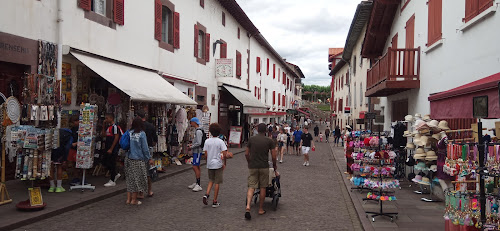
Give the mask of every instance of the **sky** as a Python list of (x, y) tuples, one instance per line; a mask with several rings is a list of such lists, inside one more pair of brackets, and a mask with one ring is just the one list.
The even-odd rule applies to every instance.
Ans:
[(357, 6), (361, 0), (244, 0), (236, 0), (241, 7), (266, 39), (280, 55), (288, 61), (297, 65), (300, 67), (305, 76), (303, 82), (307, 85), (316, 84), (314, 85), (329, 86), (331, 81), (328, 68), (328, 48), (344, 47), (348, 31)]

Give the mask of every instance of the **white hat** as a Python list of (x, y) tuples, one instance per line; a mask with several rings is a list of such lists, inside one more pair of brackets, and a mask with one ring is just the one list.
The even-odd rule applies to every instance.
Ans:
[(431, 171), (436, 172), (437, 170), (437, 165), (431, 165), (429, 169)]
[(440, 123), (436, 120), (432, 120), (426, 124), (428, 125), (428, 126), (432, 128), (437, 128), (439, 124)]
[(416, 146), (412, 143), (407, 143), (406, 147), (404, 148), (409, 149), (414, 149), (415, 147)]
[(350, 125), (347, 125), (346, 128), (351, 129), (352, 129)]
[(425, 116), (421, 119), (427, 122), (431, 121), (430, 115), (423, 115)]
[(409, 131), (404, 131), (404, 132), (403, 136), (406, 137), (411, 137), (412, 135), (413, 134)]
[(413, 116), (411, 115), (406, 115), (405, 117), (405, 121), (409, 122), (413, 122), (414, 120)]
[(414, 117), (417, 117), (414, 119), (421, 119), (422, 117), (420, 113), (416, 113)]
[(422, 123), (426, 123), (424, 121), (420, 119), (416, 119), (415, 121), (415, 125), (414, 123), (413, 127), (417, 127), (420, 126)]
[(438, 133), (434, 134), (433, 133), (432, 138), (433, 138), (437, 140), (440, 140), (441, 139), (441, 135)]
[(449, 125), (448, 127), (448, 122), (444, 120), (443, 120), (439, 122), (438, 127), (439, 129), (444, 130), (450, 130)]

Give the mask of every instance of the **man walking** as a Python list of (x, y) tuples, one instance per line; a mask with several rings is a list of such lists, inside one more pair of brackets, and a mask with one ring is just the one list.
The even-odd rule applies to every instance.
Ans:
[(262, 123), (258, 125), (259, 135), (250, 138), (246, 149), (245, 156), (247, 160), (249, 170), (248, 183), (247, 200), (245, 216), (246, 219), (251, 219), (250, 209), (253, 195), (256, 188), (260, 188), (260, 193), (259, 210), (258, 214), (261, 215), (265, 214), (266, 212), (263, 208), (264, 201), (266, 196), (266, 188), (269, 184), (269, 165), (268, 160), (269, 151), (271, 151), (272, 161), (274, 170), (277, 171), (276, 159), (277, 152), (275, 148), (275, 142), (269, 138), (265, 136), (266, 128), (265, 124)]
[(317, 124), (314, 128), (314, 134), (316, 138), (319, 134), (319, 128)]
[(203, 197), (203, 203), (208, 206), (208, 200), (212, 187), (214, 187), (214, 197), (212, 205), (213, 208), (217, 208), (221, 205), (218, 201), (218, 197), (220, 186), (223, 182), (223, 172), (226, 166), (226, 157), (228, 153), (227, 148), (224, 142), (217, 137), (220, 135), (221, 129), (220, 124), (214, 123), (209, 126), (209, 131), (212, 136), (212, 138), (207, 139), (203, 148), (203, 152), (207, 155), (207, 165), (209, 181), (206, 193)]
[(293, 134), (293, 145), (295, 149), (295, 153), (298, 157), (299, 153), (299, 148), (301, 140), (302, 132), (299, 128), (299, 126), (297, 126), (296, 129)]
[(195, 172), (196, 182), (188, 186), (188, 188), (195, 192), (201, 191), (202, 189), (200, 182), (200, 177), (201, 173), (200, 170), (200, 166), (201, 158), (203, 154), (203, 148), (202, 144), (204, 132), (203, 131), (199, 126), (200, 126), (200, 122), (198, 118), (197, 117), (193, 117), (190, 121), (190, 125), (196, 129), (195, 134), (195, 136), (190, 147), (192, 151), (193, 158), (192, 165), (193, 171)]
[(103, 162), (105, 166), (110, 172), (110, 180), (103, 186), (107, 187), (111, 187), (116, 186), (116, 182), (121, 175), (116, 172), (116, 162), (118, 155), (119, 147), (118, 143), (120, 138), (123, 133), (120, 127), (116, 124), (114, 120), (114, 115), (111, 113), (107, 113), (105, 117), (103, 128), (107, 128), (103, 131), (105, 138), (106, 136), (105, 143), (105, 147), (106, 153), (104, 154), (104, 158)]
[(325, 130), (326, 143), (328, 143), (329, 142), (330, 130), (328, 126), (327, 127)]
[(304, 132), (301, 137), (301, 141), (300, 141), (302, 149), (302, 153), (304, 156), (304, 166), (309, 166), (309, 152), (311, 148), (311, 144), (312, 146), (312, 148), (315, 149), (315, 147), (312, 135), (308, 132), (308, 128), (304, 128)]
[[(158, 136), (155, 128), (153, 124), (149, 123), (146, 119), (146, 113), (142, 110), (137, 111), (137, 116), (141, 118), (143, 120), (144, 130), (144, 131), (146, 135), (148, 145), (151, 155), (153, 155), (153, 148), (156, 144), (158, 141)], [(149, 167), (150, 166), (148, 162), (146, 162), (148, 177), (148, 196), (151, 197), (153, 196), (152, 187), (152, 182)]]

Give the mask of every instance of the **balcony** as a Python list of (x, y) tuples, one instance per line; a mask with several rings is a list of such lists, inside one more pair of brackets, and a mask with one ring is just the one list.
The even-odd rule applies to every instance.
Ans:
[(420, 68), (420, 46), (419, 48), (409, 49), (395, 49), (389, 48), (385, 55), (367, 71), (367, 84), (366, 97), (375, 97), (388, 96), (412, 89), (419, 88), (420, 82), (419, 78)]

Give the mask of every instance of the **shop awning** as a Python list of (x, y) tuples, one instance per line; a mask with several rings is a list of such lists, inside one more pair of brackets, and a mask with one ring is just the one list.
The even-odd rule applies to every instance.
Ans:
[(268, 111), (265, 113), (252, 113), (252, 115), (256, 115), (269, 116), (283, 116), (287, 114), (286, 112), (280, 112)]
[(240, 102), (243, 106), (243, 113), (248, 114), (253, 114), (266, 113), (267, 111), (267, 106), (262, 103), (253, 96), (250, 91), (230, 86), (226, 85), (223, 85), (224, 88)]
[(71, 52), (71, 54), (103, 78), (125, 93), (130, 96), (131, 100), (140, 101), (177, 104), (184, 105), (196, 105), (197, 103), (172, 85), (155, 72), (141, 69), (102, 58), (76, 52)]
[(498, 84), (500, 81), (500, 73), (498, 73), (478, 80), (443, 92), (430, 95), (428, 98), (431, 108), (431, 117), (439, 119), (452, 118), (473, 118), (473, 97), (488, 95), (488, 118), (500, 118), (500, 111), (498, 93)]
[(300, 109), (297, 110), (297, 111), (307, 116), (311, 115), (310, 114)]

